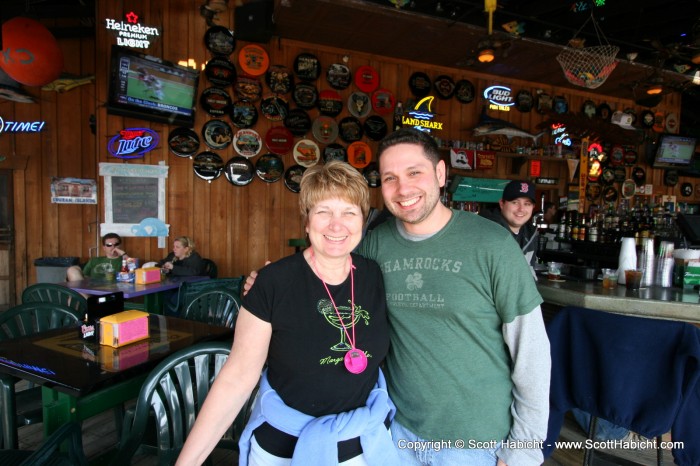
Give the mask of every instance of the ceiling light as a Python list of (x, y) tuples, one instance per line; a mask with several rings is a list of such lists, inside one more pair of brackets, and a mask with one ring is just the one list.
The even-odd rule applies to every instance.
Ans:
[(479, 51), (478, 59), (480, 63), (489, 63), (493, 61), (495, 57), (494, 52), (494, 50), (490, 48), (484, 48)]
[(700, 85), (700, 70), (698, 71), (696, 71), (692, 81), (694, 85)]
[(663, 86), (660, 84), (653, 84), (653, 85), (648, 88), (647, 87), (646, 93), (649, 95), (656, 95), (660, 94), (663, 90)]

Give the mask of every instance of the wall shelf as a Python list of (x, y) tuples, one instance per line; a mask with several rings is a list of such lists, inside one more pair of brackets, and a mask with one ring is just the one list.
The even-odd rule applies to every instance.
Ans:
[(562, 157), (544, 156), (530, 155), (514, 153), (500, 152), (496, 152), (496, 157), (509, 158), (513, 158), (512, 168), (511, 172), (514, 174), (518, 174), (520, 170), (525, 163), (530, 160), (536, 160), (546, 162), (562, 162), (566, 161), (566, 158)]
[[(499, 158), (512, 158), (513, 160), (511, 173), (518, 174), (526, 161), (535, 160), (546, 162), (564, 162), (568, 159), (562, 157), (531, 155), (508, 152), (501, 152), (485, 150), (477, 150), (461, 148), (454, 148), (460, 150), (474, 151), (477, 157), (480, 153), (493, 154)], [(449, 154), (451, 147), (440, 147), (439, 150)], [(448, 158), (447, 163), (451, 162)]]

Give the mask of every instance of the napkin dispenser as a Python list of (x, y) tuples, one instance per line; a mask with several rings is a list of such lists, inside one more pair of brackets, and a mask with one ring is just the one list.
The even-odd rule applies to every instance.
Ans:
[(87, 311), (80, 329), (80, 335), (82, 339), (94, 341), (98, 341), (99, 320), (104, 317), (124, 311), (124, 303), (123, 292), (116, 292), (103, 295), (92, 295), (87, 297)]
[(128, 310), (105, 317), (100, 320), (100, 329), (99, 336), (101, 345), (105, 345), (117, 348), (133, 342), (149, 338), (148, 319), (149, 313), (135, 310)]
[(135, 270), (135, 284), (143, 284), (156, 283), (161, 281), (161, 269), (158, 267), (150, 267), (146, 268), (140, 268)]

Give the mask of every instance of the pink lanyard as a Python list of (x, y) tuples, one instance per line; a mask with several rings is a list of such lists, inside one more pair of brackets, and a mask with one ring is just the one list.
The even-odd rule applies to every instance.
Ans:
[[(355, 341), (355, 325), (352, 325), (352, 339), (350, 336), (345, 325), (330, 291), (325, 281), (316, 267), (314, 251), (312, 247), (311, 252), (311, 266), (321, 281), (330, 299), (340, 323), (350, 344), (352, 349), (356, 349)], [(355, 267), (352, 263), (352, 259), (349, 255), (348, 259), (350, 264), (351, 290), (351, 323), (355, 321), (354, 312), (355, 308), (354, 303), (354, 275), (353, 271)]]

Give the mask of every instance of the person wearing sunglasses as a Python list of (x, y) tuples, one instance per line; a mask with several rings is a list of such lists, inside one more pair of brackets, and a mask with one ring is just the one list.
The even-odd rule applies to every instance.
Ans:
[(67, 280), (70, 281), (82, 280), (86, 277), (97, 278), (103, 278), (107, 272), (118, 272), (121, 268), (122, 260), (129, 257), (122, 248), (121, 250), (122, 241), (121, 237), (115, 233), (108, 233), (102, 237), (102, 245), (104, 256), (91, 258), (82, 268), (79, 266), (72, 266), (67, 269)]

